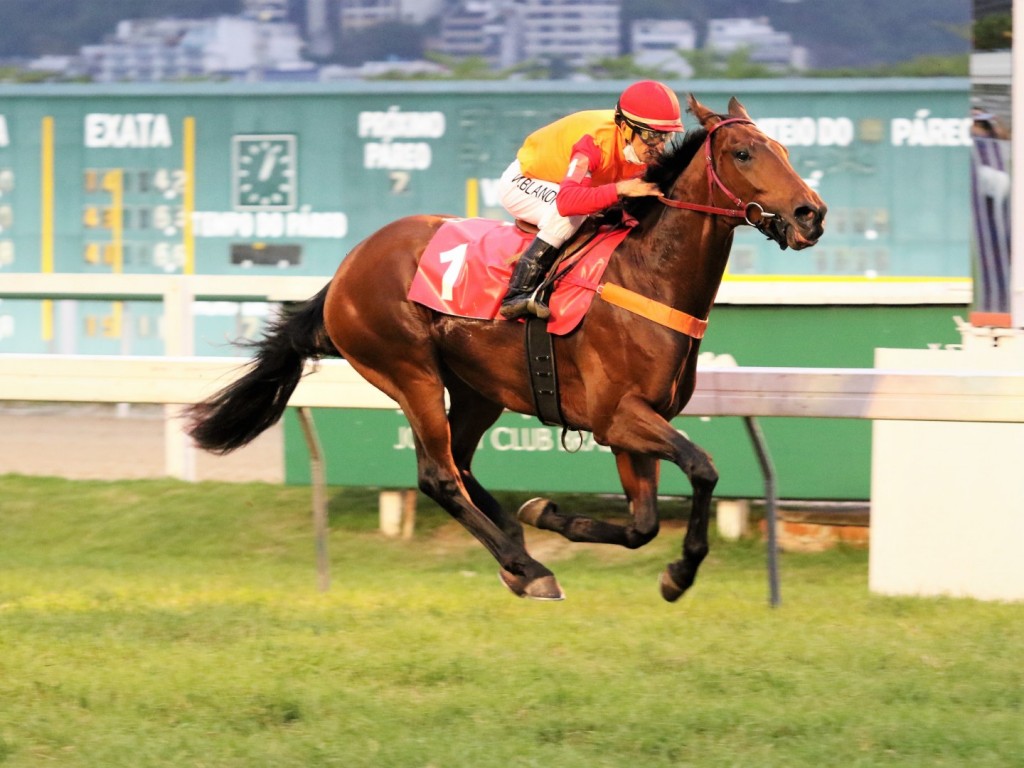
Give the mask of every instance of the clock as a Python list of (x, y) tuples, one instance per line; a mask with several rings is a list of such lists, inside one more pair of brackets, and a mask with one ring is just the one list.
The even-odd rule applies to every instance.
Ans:
[(252, 134), (248, 135), (237, 135), (232, 138), (232, 160), (233, 206), (235, 210), (250, 211), (284, 211), (295, 210), (297, 203), (297, 169), (296, 136), (285, 134)]

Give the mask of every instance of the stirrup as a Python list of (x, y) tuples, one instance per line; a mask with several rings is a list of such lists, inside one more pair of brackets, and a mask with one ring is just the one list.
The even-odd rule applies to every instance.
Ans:
[(538, 294), (540, 289), (538, 286), (530, 296), (527, 302), (526, 307), (528, 313), (540, 319), (545, 320), (551, 316), (551, 312), (550, 307), (539, 299)]
[(538, 295), (540, 288), (539, 286), (530, 292), (526, 292), (504, 298), (498, 313), (507, 320), (515, 320), (529, 316), (535, 316), (541, 319), (548, 319), (551, 314), (549, 306), (541, 301)]

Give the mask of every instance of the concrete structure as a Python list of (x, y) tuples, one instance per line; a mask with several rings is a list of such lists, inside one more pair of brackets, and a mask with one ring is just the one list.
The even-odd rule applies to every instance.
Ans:
[[(621, 30), (622, 0), (447, 0), (385, 0), (305, 0), (305, 29), (288, 22), (288, 0), (244, 0), (240, 16), (224, 16), (213, 19), (145, 19), (120, 21), (115, 33), (100, 44), (82, 47), (80, 71), (97, 82), (160, 81), (218, 76), (248, 80), (317, 79), (314, 65), (303, 58), (305, 53), (324, 60), (334, 52), (334, 38), (387, 23), (419, 26), (438, 19), (440, 33), (426, 43), (428, 48), (456, 58), (481, 57), (493, 71), (532, 61), (553, 67), (561, 77), (605, 59), (631, 53), (638, 65), (662, 72), (667, 77), (691, 77), (693, 69), (678, 51), (695, 50), (698, 36), (691, 22), (679, 19), (632, 20), (625, 41)], [(789, 34), (773, 30), (767, 19), (713, 19), (709, 25), (707, 48), (726, 54), (748, 46), (753, 61), (781, 71), (806, 69), (806, 50), (794, 45)]]
[(315, 57), (326, 57), (332, 54), (334, 49), (331, 18), (331, 3), (327, 0), (306, 0), (306, 12), (305, 35), (308, 42), (308, 52)]
[(972, 53), (970, 57), (971, 96), (972, 106), (977, 106), (996, 115), (1001, 125), (1008, 131), (1012, 129), (1011, 89), (1012, 83), (1012, 58), (1010, 49), (1003, 51), (989, 51)]
[(113, 36), (101, 44), (81, 48), (82, 68), (97, 82), (152, 81), (176, 80), (220, 75), (234, 78), (259, 79), (273, 71), (313, 71), (312, 65), (302, 59), (304, 43), (294, 24), (224, 16), (213, 19), (200, 20), (167, 18), (158, 19), (126, 20), (119, 23)]
[(349, 67), (338, 65), (327, 65), (320, 67), (318, 74), (318, 81), (326, 83), (350, 80), (362, 80), (397, 75), (409, 77), (420, 76), (443, 76), (450, 71), (442, 66), (429, 61), (369, 61), (355, 67)]
[(526, 60), (562, 60), (572, 67), (581, 67), (597, 59), (618, 56), (621, 50), (620, 0), (521, 0), (521, 21), (523, 32), (522, 58)]
[(118, 23), (115, 33), (100, 44), (83, 46), (80, 52), (84, 70), (97, 82), (146, 81), (159, 81), (198, 77), (205, 74), (202, 50), (189, 41), (191, 33), (201, 29), (206, 22), (195, 20), (173, 19), (124, 20)]
[[(987, 600), (1024, 600), (1024, 560), (1019, 555), (1024, 536), (1024, 477), (1020, 470), (1020, 458), (1024, 451), (1024, 424), (876, 421), (873, 428), (872, 497), (869, 585), (872, 592), (894, 595), (971, 597)], [(877, 349), (875, 367), (934, 373), (977, 371), (1018, 375), (1024, 368), (1024, 337), (1012, 331), (996, 332), (1002, 336), (967, 327), (962, 349)]]
[(570, 68), (579, 68), (602, 58), (617, 57), (621, 52), (620, 29), (620, 0), (467, 0), (442, 18), (440, 39), (437, 51), (457, 57), (482, 56), (492, 68), (505, 68), (527, 61), (547, 63), (558, 61)]
[(348, 32), (373, 26), (380, 23), (393, 22), (418, 25), (438, 16), (441, 12), (443, 0), (339, 0), (339, 19), (342, 32)]
[(210, 73), (245, 73), (249, 79), (260, 80), (267, 73), (273, 70), (313, 69), (312, 65), (304, 61), (302, 54), (304, 43), (294, 24), (271, 22), (260, 22), (245, 18), (231, 17), (219, 17), (191, 32), (185, 44), (201, 51), (204, 71)]
[(242, 0), (242, 15), (247, 18), (265, 22), (269, 21), (282, 22), (287, 20), (288, 14), (289, 0)]
[(340, 0), (339, 21), (342, 31), (347, 32), (371, 27), (381, 23), (398, 21), (400, 9), (400, 0)]
[(522, 45), (522, 27), (517, 21), (518, 17), (515, 7), (510, 3), (500, 3), (489, 0), (477, 0), (463, 4), (457, 9), (445, 15), (441, 21), (440, 42), (437, 49), (446, 55), (462, 58), (473, 57), (483, 58), (491, 69), (503, 69), (518, 63), (521, 57)]
[(692, 76), (693, 70), (689, 63), (680, 55), (679, 51), (693, 51), (696, 47), (696, 31), (692, 23), (682, 20), (646, 19), (632, 22), (630, 29), (630, 48), (634, 61), (641, 66), (660, 70), (683, 78)]
[(767, 17), (760, 18), (723, 18), (709, 20), (705, 48), (718, 54), (727, 55), (744, 48), (749, 49), (751, 61), (781, 71), (806, 69), (808, 65), (807, 49), (794, 45), (790, 34), (774, 30)]

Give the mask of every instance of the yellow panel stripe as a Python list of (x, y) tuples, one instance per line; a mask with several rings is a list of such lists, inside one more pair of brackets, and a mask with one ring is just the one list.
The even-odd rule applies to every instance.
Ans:
[(466, 178), (466, 218), (476, 218), (479, 214), (479, 181), (475, 178)]
[(111, 236), (114, 250), (112, 268), (113, 273), (123, 273), (123, 194), (124, 182), (122, 169), (115, 169), (108, 172), (110, 176), (109, 190), (111, 197), (111, 206), (113, 215), (111, 223)]

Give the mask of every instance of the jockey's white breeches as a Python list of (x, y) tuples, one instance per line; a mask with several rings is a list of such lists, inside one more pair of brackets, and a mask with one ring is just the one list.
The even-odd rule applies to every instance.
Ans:
[(560, 215), (557, 210), (555, 199), (560, 187), (557, 183), (529, 178), (521, 172), (518, 160), (514, 160), (505, 171), (499, 180), (497, 189), (500, 202), (508, 212), (517, 218), (538, 226), (540, 239), (552, 246), (559, 247), (571, 237), (580, 228), (586, 217), (581, 215), (566, 217)]

